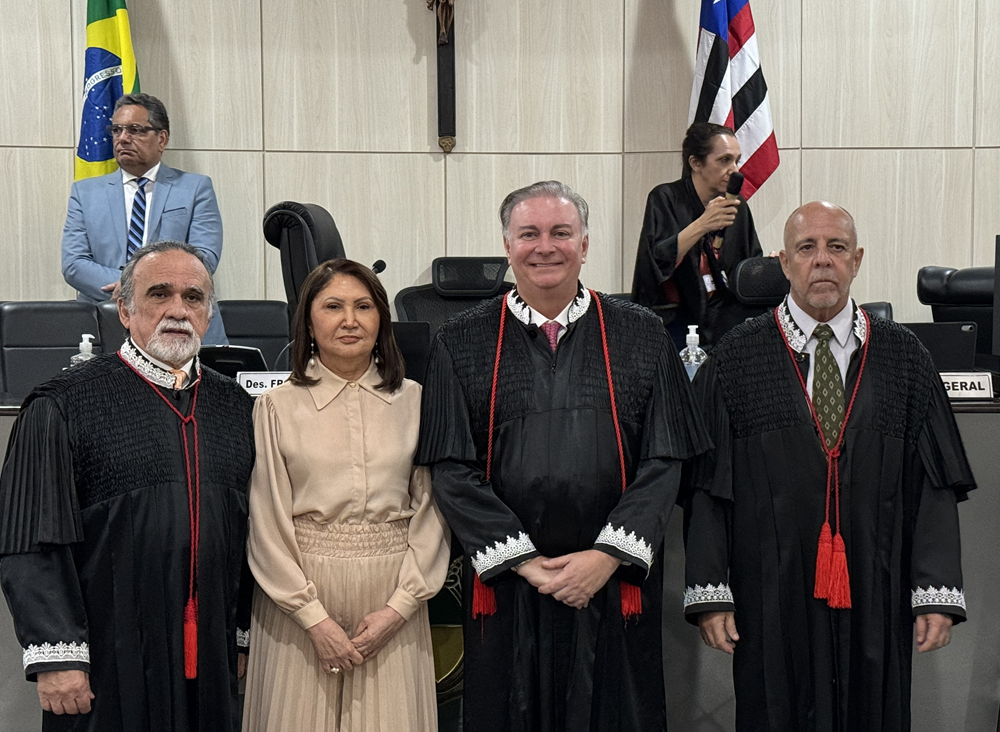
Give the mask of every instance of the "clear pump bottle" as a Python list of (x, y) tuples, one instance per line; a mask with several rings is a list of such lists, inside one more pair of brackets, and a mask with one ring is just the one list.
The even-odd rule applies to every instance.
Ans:
[(698, 369), (707, 358), (707, 353), (699, 346), (700, 340), (697, 330), (697, 325), (689, 325), (686, 337), (686, 347), (680, 351), (680, 357), (690, 379), (693, 380)]
[(91, 334), (82, 334), (82, 339), (79, 345), (79, 352), (71, 357), (70, 362), (70, 367), (76, 366), (94, 358), (92, 339), (95, 337)]

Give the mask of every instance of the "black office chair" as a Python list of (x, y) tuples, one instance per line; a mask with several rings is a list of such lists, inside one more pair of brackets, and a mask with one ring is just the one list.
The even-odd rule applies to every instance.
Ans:
[(429, 323), (431, 337), (435, 334), (442, 324), (453, 316), (478, 304), (484, 300), (495, 297), (510, 290), (513, 284), (503, 281), (509, 265), (505, 257), (439, 257), (432, 261), (432, 283), (405, 288), (397, 293), (394, 302), (398, 319), (402, 321), (420, 321)]
[(975, 267), (960, 269), (936, 266), (924, 266), (917, 273), (917, 294), (920, 302), (931, 306), (933, 322), (974, 322), (977, 327), (977, 337), (976, 352), (980, 354), (993, 354), (993, 321), (994, 267)]
[(273, 206), (266, 212), (263, 222), (263, 230), (266, 241), (279, 250), (287, 305), (287, 318), (290, 325), (297, 306), (299, 291), (308, 274), (319, 264), (330, 259), (345, 257), (345, 249), (337, 227), (330, 213), (318, 205), (284, 201)]
[(755, 257), (740, 261), (729, 275), (728, 286), (738, 300), (746, 306), (764, 308), (771, 308), (780, 304), (789, 291), (789, 282), (785, 277), (779, 261), (776, 257)]
[(104, 352), (116, 352), (128, 337), (128, 332), (121, 322), (116, 301), (106, 301), (97, 304), (101, 346)]
[(289, 326), (285, 302), (279, 301), (256, 300), (222, 300), (218, 305), (230, 345), (247, 346), (259, 349), (268, 365), (275, 370), (288, 370), (287, 350), (278, 364), (278, 357), (289, 342)]
[(202, 347), (199, 352), (199, 359), (202, 364), (228, 377), (235, 378), (240, 371), (262, 372), (268, 369), (260, 350), (254, 347), (233, 345), (208, 345)]
[(89, 303), (73, 301), (23, 301), (0, 303), (0, 358), (3, 364), (4, 391), (16, 399), (22, 399), (37, 385), (58, 374), (69, 365), (70, 358), (78, 352), (82, 334), (88, 333), (94, 335), (93, 353), (102, 353), (97, 307)]

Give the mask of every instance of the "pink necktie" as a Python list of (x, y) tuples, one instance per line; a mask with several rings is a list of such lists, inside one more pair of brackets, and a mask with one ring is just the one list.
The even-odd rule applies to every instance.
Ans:
[(554, 353), (556, 350), (558, 342), (558, 336), (561, 326), (558, 322), (549, 320), (543, 323), (540, 327), (547, 337), (550, 346), (550, 350)]

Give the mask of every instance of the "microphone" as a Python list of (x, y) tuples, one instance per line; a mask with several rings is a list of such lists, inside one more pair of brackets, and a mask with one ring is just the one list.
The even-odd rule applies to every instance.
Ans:
[[(732, 173), (728, 182), (725, 196), (726, 200), (735, 200), (738, 196), (741, 190), (744, 180), (743, 174), (737, 171)], [(721, 249), (723, 242), (723, 238), (725, 229), (716, 233), (713, 243), (713, 247), (717, 250)]]
[(373, 264), (371, 268), (373, 273), (377, 275), (384, 271), (387, 265), (384, 260), (380, 259)]

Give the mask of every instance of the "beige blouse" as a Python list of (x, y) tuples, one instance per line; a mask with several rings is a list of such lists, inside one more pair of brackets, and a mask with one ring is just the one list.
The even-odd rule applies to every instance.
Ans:
[(412, 464), (418, 441), (421, 386), (407, 379), (394, 394), (374, 389), (381, 380), (374, 363), (357, 382), (348, 382), (328, 370), (316, 359), (306, 374), (321, 380), (315, 386), (300, 386), (287, 382), (259, 396), (254, 411), (256, 458), (249, 498), (250, 522), (248, 546), (250, 567), (262, 590), (303, 628), (308, 628), (330, 616), (319, 600), (312, 580), (303, 573), (292, 518), (306, 516), (319, 523), (374, 524), (409, 518), (409, 549), (400, 569), (397, 588), (386, 603), (408, 620), (423, 602), (436, 594), (443, 584), (448, 567), (450, 534), (432, 497), (429, 469)]

